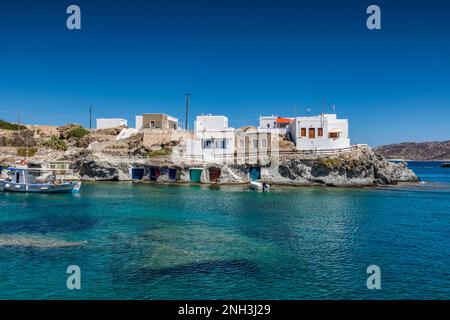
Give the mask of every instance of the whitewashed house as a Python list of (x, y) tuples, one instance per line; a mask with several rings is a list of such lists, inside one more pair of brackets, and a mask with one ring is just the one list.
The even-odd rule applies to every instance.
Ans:
[(298, 150), (322, 150), (341, 149), (350, 147), (350, 143), (347, 119), (337, 119), (336, 114), (320, 114), (322, 115), (303, 117), (296, 117), (289, 127), (288, 134)]
[(102, 129), (113, 128), (123, 126), (127, 127), (127, 121), (126, 119), (118, 118), (99, 118), (97, 119), (96, 120), (96, 128), (98, 129)]
[(205, 162), (226, 163), (234, 160), (235, 135), (234, 137), (235, 128), (228, 127), (228, 118), (224, 116), (204, 115), (196, 117), (194, 128), (194, 140), (187, 142), (187, 154), (188, 158), (199, 161)]
[(278, 133), (282, 135), (285, 135), (290, 125), (294, 118), (281, 117), (272, 115), (273, 116), (260, 116), (259, 121), (259, 127), (257, 128), (261, 129), (268, 130), (274, 133)]
[(235, 139), (236, 161), (238, 163), (243, 163), (252, 164), (256, 163), (265, 164), (269, 163), (274, 154), (278, 155), (279, 145), (279, 137), (278, 132), (275, 132), (269, 129), (264, 129), (248, 126), (235, 130)]

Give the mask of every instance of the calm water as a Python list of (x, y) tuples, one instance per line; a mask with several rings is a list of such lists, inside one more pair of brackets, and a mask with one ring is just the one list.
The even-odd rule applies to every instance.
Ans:
[[(372, 189), (308, 188), (274, 188), (267, 194), (252, 192), (240, 187), (173, 186), (149, 184), (113, 183), (85, 183), (79, 195), (44, 195), (0, 193), (0, 298), (27, 299), (53, 298), (188, 299), (406, 299), (450, 299), (450, 169), (439, 168), (437, 163), (411, 163), (410, 167), (424, 180), (423, 184)], [(366, 267), (372, 264), (380, 265), (382, 276), (382, 290), (374, 291), (366, 288)], [(68, 265), (78, 265), (82, 271), (81, 290), (67, 290), (66, 285)]]

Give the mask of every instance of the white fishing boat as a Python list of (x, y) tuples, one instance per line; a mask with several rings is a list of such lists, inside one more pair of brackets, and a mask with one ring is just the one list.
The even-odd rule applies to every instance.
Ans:
[(249, 187), (251, 189), (259, 191), (268, 192), (270, 188), (270, 187), (271, 186), (264, 182), (252, 181), (251, 181)]
[(21, 167), (15, 168), (6, 168), (7, 178), (0, 180), (0, 190), (6, 192), (17, 192), (40, 193), (75, 193), (80, 191), (81, 186), (81, 182), (71, 179), (74, 175), (67, 170), (35, 168)]

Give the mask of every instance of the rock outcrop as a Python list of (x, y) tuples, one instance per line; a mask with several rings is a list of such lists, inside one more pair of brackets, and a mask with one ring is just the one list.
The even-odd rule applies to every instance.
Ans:
[(274, 175), (273, 182), (284, 184), (323, 184), (331, 186), (352, 186), (382, 184), (395, 184), (401, 182), (416, 182), (419, 180), (412, 170), (408, 169), (406, 163), (395, 163), (385, 160), (382, 156), (375, 153), (370, 148), (360, 148), (348, 153), (338, 155), (318, 157), (314, 159), (288, 159), (281, 161), (278, 170), (278, 175)]
[[(266, 166), (259, 167), (261, 171), (261, 179), (273, 184), (288, 185), (316, 185), (339, 186), (366, 186), (380, 184), (395, 184), (401, 182), (417, 182), (418, 178), (413, 171), (407, 168), (406, 163), (395, 163), (387, 161), (381, 156), (375, 153), (369, 148), (359, 148), (353, 151), (338, 155), (326, 156), (291, 156), (279, 159), (278, 164), (272, 163)], [(169, 177), (169, 169), (177, 169), (177, 182), (190, 182), (190, 168), (202, 168), (201, 183), (219, 183), (223, 184), (238, 183), (248, 183), (250, 179), (250, 169), (259, 165), (216, 164), (200, 165), (181, 165), (172, 163), (167, 155), (152, 159), (137, 157), (115, 157), (111, 154), (99, 156), (89, 151), (84, 151), (73, 156), (74, 168), (79, 170), (81, 177), (86, 180), (130, 180), (129, 171), (131, 167), (139, 167), (144, 168), (144, 180), (149, 180), (151, 170), (158, 170), (158, 181), (172, 181)], [(211, 168), (219, 169), (220, 175), (216, 180), (212, 181), (209, 173)]]

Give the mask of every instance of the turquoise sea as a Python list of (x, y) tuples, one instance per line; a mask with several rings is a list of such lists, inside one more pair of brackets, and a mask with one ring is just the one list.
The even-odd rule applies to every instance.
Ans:
[[(410, 166), (422, 179), (423, 183), (389, 187), (352, 189), (312, 187), (273, 187), (270, 193), (258, 193), (241, 186), (212, 187), (196, 185), (170, 185), (150, 183), (84, 183), (81, 194), (65, 195), (48, 195), (0, 193), (0, 299), (450, 299), (450, 169), (439, 168), (439, 162), (410, 162)], [(69, 290), (66, 286), (68, 265), (78, 265), (81, 270), (81, 290)], [(381, 290), (368, 290), (366, 267), (377, 264), (381, 270)]]

